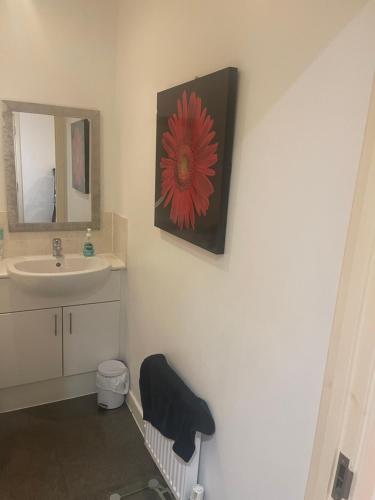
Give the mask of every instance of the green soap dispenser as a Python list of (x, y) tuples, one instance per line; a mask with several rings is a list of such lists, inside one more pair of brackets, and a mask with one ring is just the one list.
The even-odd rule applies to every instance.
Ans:
[(91, 228), (88, 228), (86, 234), (86, 240), (83, 246), (83, 255), (87, 257), (91, 257), (95, 255), (95, 249), (93, 244), (91, 241), (92, 234), (91, 233)]

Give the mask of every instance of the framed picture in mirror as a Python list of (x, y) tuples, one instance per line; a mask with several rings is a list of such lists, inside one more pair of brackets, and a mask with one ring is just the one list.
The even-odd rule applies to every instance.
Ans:
[(73, 188), (85, 194), (89, 194), (90, 191), (89, 184), (90, 158), (89, 160), (90, 146), (89, 136), (90, 132), (90, 125), (88, 119), (84, 119), (73, 122), (71, 126), (72, 175), (72, 182)]

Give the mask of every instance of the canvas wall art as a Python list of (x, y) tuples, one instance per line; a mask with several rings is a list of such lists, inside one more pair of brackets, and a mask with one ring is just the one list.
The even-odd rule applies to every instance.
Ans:
[(76, 121), (71, 124), (71, 139), (72, 161), (72, 184), (73, 188), (83, 193), (88, 194), (90, 191), (89, 183), (90, 159), (89, 157), (90, 151), (89, 143), (90, 145), (90, 127), (88, 119), (81, 119), (83, 120)]
[(155, 202), (155, 226), (175, 235), (216, 254), (224, 254), (227, 213), (233, 145), (237, 81), (237, 68), (227, 68), (161, 92), (157, 96), (157, 128)]

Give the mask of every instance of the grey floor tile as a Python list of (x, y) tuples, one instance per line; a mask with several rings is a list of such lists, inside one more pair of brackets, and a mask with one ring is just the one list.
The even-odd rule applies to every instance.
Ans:
[(160, 500), (160, 497), (154, 492), (148, 489), (141, 492), (135, 494), (128, 497), (127, 498), (126, 500)]
[[(137, 491), (153, 477), (158, 477), (158, 471), (143, 443), (143, 439), (126, 406), (112, 411), (104, 411), (96, 406), (96, 395), (84, 397), (4, 414), (0, 414), (0, 500), (108, 500), (111, 493), (117, 490)], [(156, 496), (142, 496), (134, 497), (134, 500), (157, 498)]]

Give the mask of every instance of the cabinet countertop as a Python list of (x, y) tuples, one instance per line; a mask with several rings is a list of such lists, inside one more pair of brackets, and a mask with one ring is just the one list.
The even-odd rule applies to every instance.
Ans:
[[(111, 270), (114, 271), (126, 269), (125, 263), (121, 259), (115, 255), (110, 253), (106, 253), (102, 254), (97, 255), (107, 259), (111, 266)], [(8, 257), (4, 259), (0, 260), (0, 279), (5, 279), (9, 278), (7, 266)], [(75, 255), (80, 255), (78, 254), (69, 254), (70, 256)], [(33, 257), (31, 256), (24, 256), (27, 257)]]

